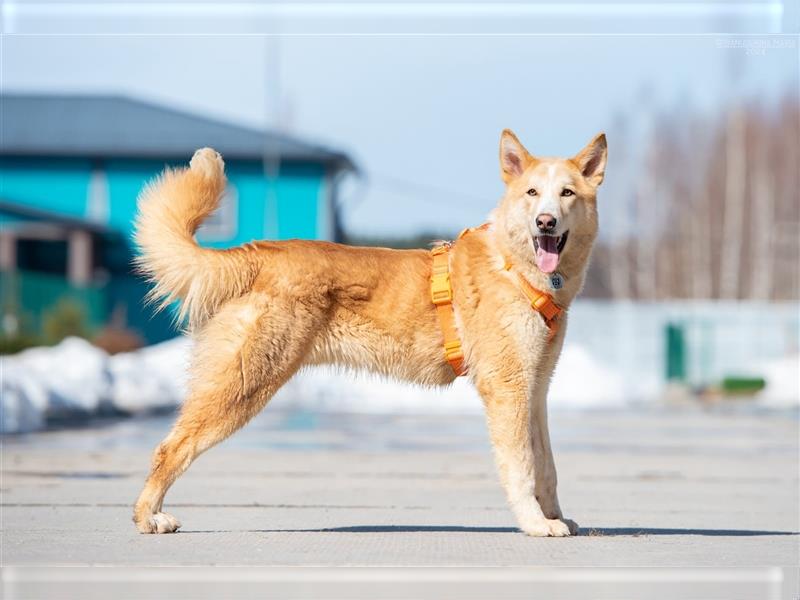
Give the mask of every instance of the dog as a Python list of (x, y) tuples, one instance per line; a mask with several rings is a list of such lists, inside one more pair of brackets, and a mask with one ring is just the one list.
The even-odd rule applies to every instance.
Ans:
[[(207, 147), (195, 153), (188, 168), (166, 171), (140, 193), (135, 235), (139, 267), (154, 285), (152, 295), (163, 307), (179, 301), (180, 315), (195, 339), (187, 397), (172, 429), (154, 452), (151, 470), (135, 506), (133, 520), (141, 533), (172, 533), (181, 526), (177, 519), (162, 510), (165, 493), (196, 457), (244, 426), (298, 370), (308, 365), (335, 364), (429, 386), (449, 385), (457, 374), (443, 351), (443, 333), (431, 295), (431, 251), (355, 247), (320, 241), (260, 241), (225, 250), (202, 248), (193, 237), (203, 220), (216, 209), (226, 185), (222, 156)], [(578, 533), (578, 525), (563, 516), (558, 500), (556, 474), (547, 424), (546, 395), (566, 331), (567, 308), (581, 289), (598, 227), (596, 196), (604, 177), (607, 155), (606, 135), (600, 133), (573, 158), (533, 157), (510, 130), (504, 130), (500, 142), (500, 169), (506, 192), (485, 224), (447, 247), (448, 282), (452, 292), (452, 316), (468, 374), (483, 399), (499, 476), (521, 531), (532, 536), (566, 536)], [(524, 287), (542, 291), (561, 311), (555, 326), (533, 307)]]

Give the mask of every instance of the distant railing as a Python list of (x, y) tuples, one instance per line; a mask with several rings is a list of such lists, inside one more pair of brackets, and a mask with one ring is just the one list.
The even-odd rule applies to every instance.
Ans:
[(0, 308), (2, 312), (2, 330), (5, 335), (20, 333), (39, 336), (43, 335), (47, 316), (67, 305), (71, 306), (73, 311), (81, 315), (87, 330), (94, 330), (106, 323), (108, 311), (104, 286), (91, 286), (80, 287), (72, 285), (62, 276), (37, 272), (20, 270), (0, 273)]
[(578, 300), (569, 309), (566, 345), (581, 346), (603, 366), (619, 374), (625, 383), (625, 392), (632, 401), (656, 395), (665, 381), (680, 381), (692, 387), (702, 388), (722, 383), (731, 378), (764, 376), (767, 365), (787, 357), (796, 357), (800, 351), (800, 305), (795, 302), (714, 301), (614, 302), (594, 300)]

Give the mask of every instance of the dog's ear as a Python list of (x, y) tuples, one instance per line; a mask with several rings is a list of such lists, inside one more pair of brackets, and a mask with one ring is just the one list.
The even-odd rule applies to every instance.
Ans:
[(600, 133), (595, 136), (583, 150), (572, 159), (579, 169), (584, 177), (592, 186), (597, 187), (603, 182), (607, 156), (607, 147), (606, 138), (604, 133)]
[(501, 135), (500, 146), (500, 158), (501, 176), (504, 182), (508, 184), (521, 175), (527, 167), (532, 162), (533, 158), (510, 129), (504, 129)]

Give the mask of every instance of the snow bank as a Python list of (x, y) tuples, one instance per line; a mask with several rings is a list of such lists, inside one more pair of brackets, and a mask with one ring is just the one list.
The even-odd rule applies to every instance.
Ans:
[[(82, 339), (70, 338), (54, 347), (34, 348), (15, 355), (0, 358), (2, 405), (1, 431), (5, 433), (30, 431), (44, 427), (48, 419), (113, 411), (136, 414), (181, 404), (186, 388), (186, 369), (191, 343), (187, 338), (180, 338), (133, 352), (109, 356)], [(482, 409), (480, 398), (468, 380), (460, 379), (448, 388), (432, 389), (386, 380), (366, 374), (355, 374), (330, 368), (316, 368), (303, 371), (286, 385), (273, 401), (279, 406), (324, 411), (345, 411), (383, 413), (479, 413)], [(598, 365), (584, 348), (568, 345), (562, 354), (551, 389), (550, 402), (552, 406), (586, 407), (622, 404), (625, 398), (623, 382), (619, 374)]]
[(760, 393), (758, 398), (760, 402), (767, 406), (776, 408), (800, 406), (800, 354), (762, 363), (756, 372), (763, 374), (767, 383), (766, 388)]
[(105, 370), (107, 355), (87, 342), (77, 338), (68, 338), (55, 347), (45, 347), (29, 349), (13, 356), (0, 356), (0, 393), (2, 397), (2, 414), (0, 418), (0, 432), (28, 431), (43, 427), (46, 419), (76, 414), (91, 414), (99, 408), (103, 396), (101, 392), (108, 385)]
[[(318, 368), (305, 371), (291, 381), (279, 393), (275, 401), (309, 409), (322, 410), (379, 413), (481, 413), (482, 403), (473, 385), (465, 378), (460, 378), (447, 388), (433, 389), (395, 382), (361, 373), (342, 373), (330, 368)], [(567, 345), (562, 354), (550, 389), (549, 404), (553, 407), (584, 408), (618, 406), (625, 403), (626, 397), (622, 376), (596, 363), (584, 348)]]
[(566, 344), (563, 350), (555, 371), (551, 384), (548, 402), (551, 407), (592, 408), (620, 406), (626, 404), (630, 395), (624, 384), (624, 378), (620, 373), (599, 364), (584, 347)]
[[(180, 338), (133, 352), (110, 356), (81, 339), (71, 338), (54, 347), (34, 348), (12, 356), (0, 357), (0, 393), (2, 397), (0, 429), (3, 433), (31, 431), (44, 427), (48, 420), (113, 411), (135, 414), (180, 405), (185, 394), (187, 366), (191, 343), (187, 338)], [(354, 374), (329, 368), (316, 368), (303, 371), (285, 386), (272, 401), (281, 407), (333, 412), (406, 413), (481, 413), (481, 401), (470, 382), (462, 377), (448, 388), (432, 389), (390, 381), (366, 374)], [(640, 378), (633, 387), (627, 380), (622, 369), (613, 369), (599, 361), (584, 346), (567, 343), (554, 374), (548, 404), (554, 408), (601, 408), (622, 406), (632, 401), (656, 397), (660, 392), (660, 382)], [(763, 405), (773, 407), (797, 406), (800, 402), (800, 356), (792, 356), (764, 364), (760, 370), (769, 383), (759, 399)]]
[(81, 338), (68, 338), (56, 346), (30, 349), (15, 355), (0, 357), (0, 394), (2, 401), (0, 416), (0, 431), (4, 433), (32, 431), (44, 427), (48, 420), (90, 415), (105, 411), (115, 410), (133, 414), (178, 404), (184, 393), (186, 358), (190, 342), (181, 338), (133, 352), (110, 356)]
[(187, 338), (178, 338), (133, 352), (117, 354), (108, 358), (109, 389), (108, 396), (113, 407), (124, 412), (132, 413), (145, 412), (179, 404), (184, 396), (186, 388), (188, 360), (192, 342)]

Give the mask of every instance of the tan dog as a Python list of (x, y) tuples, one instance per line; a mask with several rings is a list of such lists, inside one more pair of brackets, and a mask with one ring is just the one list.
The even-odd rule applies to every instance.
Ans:
[[(427, 251), (353, 247), (313, 241), (256, 242), (223, 251), (198, 247), (193, 236), (200, 223), (216, 208), (226, 183), (223, 161), (215, 151), (203, 148), (195, 154), (188, 169), (167, 171), (141, 193), (136, 240), (141, 249), (140, 266), (155, 284), (153, 295), (167, 303), (178, 299), (195, 339), (189, 393), (173, 429), (155, 451), (151, 471), (133, 512), (140, 533), (168, 533), (181, 525), (161, 508), (168, 488), (196, 457), (245, 425), (302, 366), (332, 363), (426, 385), (448, 385), (455, 376), (443, 353), (442, 334), (430, 296), (431, 254)], [(566, 536), (577, 532), (577, 524), (563, 518), (556, 492), (556, 474), (547, 425), (546, 394), (565, 334), (565, 313), (553, 339), (541, 315), (533, 310), (515, 275), (503, 268), (508, 262), (535, 287), (548, 292), (566, 310), (582, 285), (597, 226), (596, 191), (603, 179), (606, 160), (606, 136), (599, 134), (571, 160), (532, 157), (508, 129), (501, 137), (500, 160), (506, 194), (490, 217), (490, 226), (459, 239), (449, 252), (456, 321), (471, 378), (483, 398), (500, 477), (522, 531), (534, 536)], [(553, 291), (551, 276), (557, 271), (564, 285)]]

